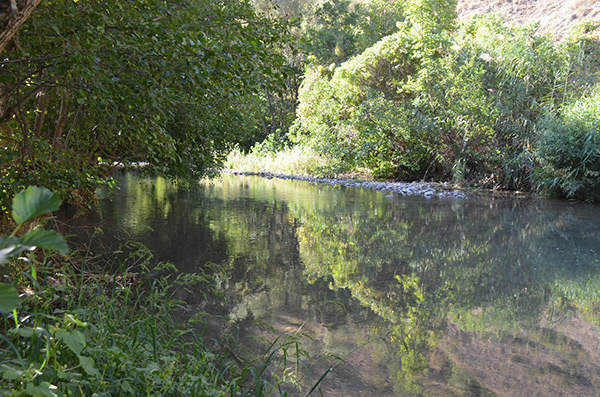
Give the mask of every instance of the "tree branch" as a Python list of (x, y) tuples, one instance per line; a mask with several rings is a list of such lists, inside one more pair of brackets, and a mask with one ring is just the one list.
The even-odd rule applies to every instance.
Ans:
[(11, 9), (11, 13), (14, 15), (16, 15), (18, 12), (17, 3), (16, 5), (16, 0), (10, 0)]
[(16, 63), (25, 62), (44, 62), (64, 57), (71, 55), (71, 53), (64, 53), (64, 54), (53, 56), (46, 57), (42, 58), (26, 58), (8, 59), (0, 60), (0, 66), (5, 65)]
[(12, 15), (4, 28), (0, 33), (0, 52), (2, 52), (21, 26), (27, 19), (42, 0), (26, 0), (20, 11), (17, 9), (16, 0), (11, 0), (11, 11)]
[(7, 108), (4, 113), (0, 118), (0, 125), (10, 120), (11, 117), (18, 113), (27, 102), (32, 99), (36, 97), (38, 93), (42, 92), (48, 89), (57, 85), (41, 85), (31, 90), (28, 94), (23, 97), (19, 97), (16, 103), (12, 106)]

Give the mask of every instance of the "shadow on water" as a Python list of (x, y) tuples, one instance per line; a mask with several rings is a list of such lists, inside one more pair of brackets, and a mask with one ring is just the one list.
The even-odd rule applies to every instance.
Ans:
[[(325, 353), (343, 358), (321, 384), (324, 395), (542, 395), (593, 396), (600, 385), (600, 207), (543, 200), (476, 198), (462, 199), (387, 198), (380, 192), (307, 183), (226, 175), (218, 180), (184, 184), (158, 178), (146, 179), (127, 173), (119, 177), (120, 192), (101, 203), (102, 222), (124, 230), (149, 247), (158, 259), (173, 262), (181, 272), (211, 274), (223, 299), (199, 293), (197, 289), (180, 290), (178, 297), (186, 302), (188, 317), (199, 311), (211, 311), (227, 318), (240, 343), (251, 349), (259, 346), (258, 340), (300, 330), (310, 336), (301, 347), (317, 356)], [(324, 372), (328, 363), (315, 363), (315, 377)], [(270, 324), (268, 329), (250, 325), (257, 322)]]

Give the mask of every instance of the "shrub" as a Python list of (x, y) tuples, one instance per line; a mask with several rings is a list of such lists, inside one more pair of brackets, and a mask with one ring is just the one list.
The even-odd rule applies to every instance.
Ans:
[[(586, 53), (595, 54), (594, 43), (587, 33), (573, 34), (567, 42), (557, 45), (547, 36), (538, 36), (534, 25), (522, 28), (506, 28), (498, 17), (475, 18), (454, 29), (451, 14), (446, 15), (442, 23), (414, 10), (429, 10), (427, 1), (416, 1), (408, 7), (408, 20), (399, 25), (399, 30), (338, 67), (316, 67), (308, 70), (299, 95), (299, 103), (292, 141), (306, 145), (330, 156), (346, 171), (368, 168), (378, 177), (409, 179), (431, 178), (485, 186), (528, 190), (536, 187), (535, 171), (539, 165), (532, 144), (536, 139), (537, 126), (543, 116), (548, 121), (571, 97), (589, 90), (581, 77), (595, 73), (594, 65), (584, 58)], [(424, 30), (432, 33), (431, 37), (423, 34)]]
[(541, 186), (555, 193), (569, 197), (576, 197), (592, 201), (600, 199), (600, 90), (595, 93), (565, 106), (559, 116), (549, 115), (543, 118), (538, 125), (539, 137), (536, 143), (536, 150), (541, 162), (541, 170), (539, 174), (539, 182)]

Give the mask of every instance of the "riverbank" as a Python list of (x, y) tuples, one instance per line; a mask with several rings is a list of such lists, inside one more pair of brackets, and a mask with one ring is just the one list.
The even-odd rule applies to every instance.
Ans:
[(230, 152), (223, 168), (219, 172), (235, 175), (257, 176), (270, 179), (274, 178), (288, 180), (295, 180), (336, 186), (365, 188), (385, 192), (389, 196), (422, 196), (428, 198), (457, 198), (461, 199), (474, 196), (497, 197), (516, 197), (529, 196), (534, 194), (521, 191), (501, 189), (495, 182), (493, 188), (475, 187), (464, 187), (448, 181), (444, 182), (407, 181), (375, 181), (372, 174), (371, 170), (365, 169), (350, 173), (341, 173), (334, 168), (332, 159), (310, 147), (297, 145), (274, 152), (264, 151), (243, 153), (237, 149)]
[(473, 194), (460, 189), (449, 183), (423, 182), (394, 182), (366, 181), (354, 179), (314, 177), (310, 176), (292, 175), (268, 172), (251, 172), (228, 169), (224, 169), (220, 172), (233, 175), (256, 176), (272, 179), (274, 178), (288, 180), (295, 180), (337, 186), (365, 188), (384, 192), (388, 193), (387, 197), (391, 198), (396, 195), (403, 196), (422, 196), (426, 198), (439, 197), (465, 198)]

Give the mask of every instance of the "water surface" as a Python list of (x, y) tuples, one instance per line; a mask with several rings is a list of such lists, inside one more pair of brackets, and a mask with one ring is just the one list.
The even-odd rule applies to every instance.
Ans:
[[(211, 311), (227, 319), (238, 341), (256, 349), (256, 338), (300, 330), (311, 336), (301, 346), (314, 356), (333, 355), (343, 358), (321, 384), (324, 395), (423, 395), (450, 396), (473, 395), (532, 396), (541, 395), (594, 396), (600, 388), (600, 207), (547, 200), (492, 198), (447, 199), (412, 197), (386, 198), (383, 192), (302, 182), (227, 175), (218, 180), (179, 184), (160, 178), (144, 178), (129, 173), (119, 177), (119, 193), (100, 203), (103, 222), (122, 228), (149, 247), (160, 260), (170, 261), (183, 272), (209, 275), (215, 279), (221, 299), (199, 289), (180, 290), (179, 297), (185, 301), (188, 313)], [(324, 360), (313, 367), (315, 380), (332, 364)], [(269, 332), (254, 325), (263, 321), (274, 328)]]

